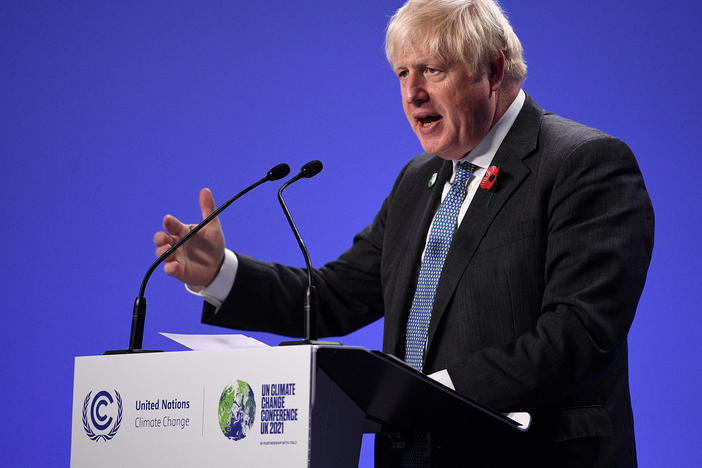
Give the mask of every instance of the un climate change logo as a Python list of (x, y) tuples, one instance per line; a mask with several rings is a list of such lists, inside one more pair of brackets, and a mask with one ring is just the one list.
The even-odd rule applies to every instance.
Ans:
[(253, 391), (247, 383), (238, 379), (236, 386), (228, 386), (222, 391), (219, 402), (218, 411), (218, 419), (220, 427), (224, 435), (229, 439), (238, 441), (244, 438), (253, 425), (255, 417), (256, 405)]
[(115, 389), (114, 394), (114, 399), (110, 392), (106, 391), (101, 391), (97, 393), (91, 398), (92, 391), (88, 393), (84, 401), (82, 416), (83, 427), (87, 435), (90, 439), (95, 441), (102, 440), (111, 440), (117, 432), (121, 423), (123, 406), (120, 394)]

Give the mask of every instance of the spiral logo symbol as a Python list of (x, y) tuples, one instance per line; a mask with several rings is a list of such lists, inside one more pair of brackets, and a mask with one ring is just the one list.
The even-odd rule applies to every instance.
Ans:
[(91, 397), (92, 391), (87, 394), (83, 405), (82, 418), (83, 426), (87, 436), (92, 440), (96, 441), (103, 440), (105, 441), (110, 440), (115, 436), (121, 424), (123, 407), (121, 396), (117, 390), (114, 391), (114, 398), (110, 392), (102, 390)]

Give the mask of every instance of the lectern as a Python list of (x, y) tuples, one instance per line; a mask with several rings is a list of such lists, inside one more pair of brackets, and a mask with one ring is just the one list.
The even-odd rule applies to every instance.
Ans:
[(362, 433), (383, 430), (414, 431), (447, 430), (454, 424), (473, 429), (475, 434), (491, 433), (500, 438), (520, 437), (520, 426), (512, 420), (486, 409), (416, 371), (390, 356), (363, 348), (335, 346), (295, 346), (289, 347), (78, 357), (75, 361), (71, 453), (71, 467), (199, 467), (357, 467)]

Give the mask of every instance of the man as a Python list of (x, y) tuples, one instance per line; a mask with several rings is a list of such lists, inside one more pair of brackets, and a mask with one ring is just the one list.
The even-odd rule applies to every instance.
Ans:
[[(387, 57), (399, 79), (406, 117), (426, 152), (408, 162), (372, 224), (356, 236), (352, 247), (336, 260), (313, 272), (320, 299), (319, 335), (342, 335), (384, 316), (383, 351), (398, 356), (426, 374), (444, 370), (459, 393), (499, 411), (529, 411), (533, 416), (533, 433), (526, 444), (487, 453), (484, 460), (471, 459), (473, 466), (636, 466), (636, 456), (628, 382), (626, 338), (644, 282), (653, 244), (653, 211), (632, 152), (622, 142), (600, 132), (543, 111), (520, 89), (526, 74), (520, 43), (499, 7), (491, 0), (410, 0), (391, 18), (386, 39)], [(202, 321), (242, 329), (261, 329), (287, 335), (301, 335), (301, 322), (285, 312), (298, 309), (306, 282), (305, 270), (269, 264), (227, 250), (217, 221), (167, 261), (165, 270), (206, 298)], [(470, 443), (457, 436), (410, 437), (407, 449), (434, 466), (465, 466)], [(163, 220), (167, 232), (156, 233), (157, 256), (187, 232), (188, 227), (169, 215)], [(376, 459), (394, 467), (386, 437), (377, 437)], [(200, 199), (204, 216), (215, 208), (210, 191), (202, 190)], [(490, 189), (478, 188), (488, 169), (499, 169)], [(399, 455), (408, 464), (407, 452)]]

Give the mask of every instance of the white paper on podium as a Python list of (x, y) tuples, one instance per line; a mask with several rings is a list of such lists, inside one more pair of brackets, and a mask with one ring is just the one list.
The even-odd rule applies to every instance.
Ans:
[[(530, 426), (531, 422), (531, 415), (527, 412), (510, 412), (503, 415), (516, 422), (521, 426), (523, 430), (527, 430)], [(446, 368), (428, 375), (430, 378), (455, 391), (455, 388), (448, 372)]]
[(209, 334), (205, 335), (191, 334), (179, 334), (160, 332), (160, 334), (192, 350), (208, 350), (229, 349), (244, 348), (269, 347), (269, 345), (250, 337), (240, 334)]

